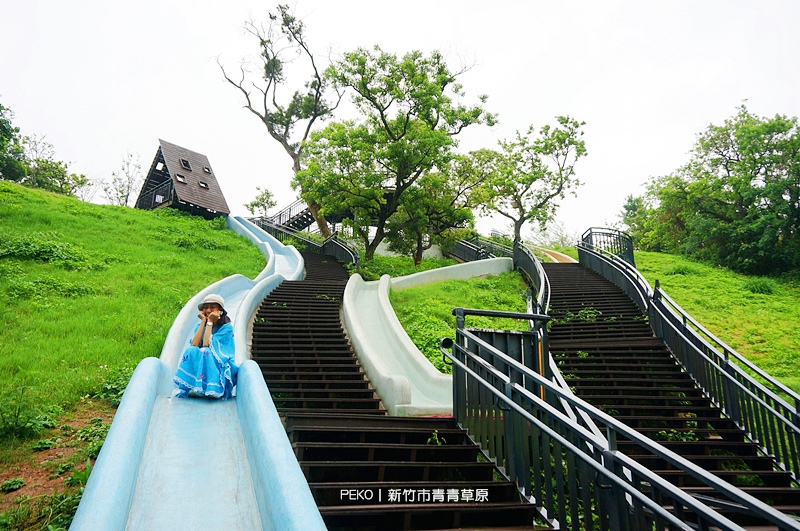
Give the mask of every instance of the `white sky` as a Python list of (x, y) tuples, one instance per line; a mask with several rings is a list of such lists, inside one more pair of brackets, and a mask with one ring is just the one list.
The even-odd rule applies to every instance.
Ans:
[[(465, 62), (476, 65), (460, 78), (469, 96), (489, 95), (487, 109), (498, 114), (500, 123), (493, 128), (475, 126), (461, 135), (461, 151), (497, 146), (498, 139), (510, 139), (516, 131), (553, 122), (556, 115), (567, 114), (584, 121), (588, 154), (575, 168), (584, 185), (558, 210), (558, 220), (572, 233), (616, 222), (626, 195), (640, 195), (649, 177), (667, 174), (685, 163), (696, 135), (712, 123), (721, 124), (745, 99), (750, 110), (761, 116), (800, 115), (800, 2), (794, 0), (542, 1), (407, 0), (400, 2), (344, 0), (302, 0), (289, 3), (305, 22), (308, 39), (320, 56), (379, 44), (383, 49), (400, 54), (413, 49), (445, 52), (454, 68)], [(242, 30), (246, 20), (266, 21), (275, 4), (245, 0), (101, 0), (0, 0), (0, 101), (15, 112), (14, 124), (26, 135), (43, 134), (55, 148), (57, 158), (70, 163), (70, 170), (99, 180), (118, 170), (126, 153), (138, 154), (145, 173), (157, 150), (159, 137), (208, 156), (233, 214), (248, 214), (242, 204), (254, 198), (257, 185), (271, 189), (282, 208), (297, 197), (290, 187), (291, 161), (256, 118), (243, 108), (240, 94), (223, 80), (215, 58), (231, 69), (258, 52), (253, 39)], [(480, 229), (505, 228), (504, 222), (482, 221)]]

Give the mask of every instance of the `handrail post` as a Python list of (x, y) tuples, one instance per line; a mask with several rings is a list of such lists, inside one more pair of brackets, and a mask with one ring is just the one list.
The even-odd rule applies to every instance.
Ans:
[[(499, 408), (495, 414), (502, 415), (503, 430), (504, 436), (505, 470), (510, 480), (519, 486), (521, 480), (525, 485), (527, 482), (524, 477), (528, 474), (521, 473), (517, 465), (518, 458), (516, 444), (516, 436), (514, 426), (514, 410)], [(512, 383), (507, 381), (504, 385), (504, 392), (506, 397), (513, 402)]]
[(732, 385), (735, 378), (735, 372), (730, 362), (728, 349), (723, 350), (724, 356), (722, 362), (723, 371), (731, 377), (723, 381), (723, 390), (725, 403), (722, 408), (736, 424), (742, 426), (741, 417), (738, 405), (735, 398), (736, 392)]

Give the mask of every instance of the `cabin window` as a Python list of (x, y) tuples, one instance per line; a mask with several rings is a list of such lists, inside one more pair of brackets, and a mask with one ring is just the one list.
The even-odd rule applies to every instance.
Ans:
[(207, 183), (203, 181), (199, 181), (199, 186), (202, 188), (208, 189), (209, 187)]
[(180, 159), (181, 166), (186, 169), (191, 171), (191, 167), (189, 161), (186, 159)]
[(176, 179), (177, 181), (185, 184), (186, 183), (187, 183), (185, 176), (184, 176), (180, 174), (176, 174)]
[(210, 174), (211, 172), (211, 171), (210, 167), (206, 166), (203, 167), (204, 172)]
[(159, 161), (156, 165), (156, 167), (155, 167), (157, 171), (162, 171), (164, 168), (164, 163)]

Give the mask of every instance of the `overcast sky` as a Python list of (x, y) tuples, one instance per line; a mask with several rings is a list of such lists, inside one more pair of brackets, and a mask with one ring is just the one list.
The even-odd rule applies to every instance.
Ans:
[[(410, 50), (443, 51), (454, 68), (475, 64), (461, 79), (468, 96), (489, 95), (487, 109), (498, 114), (499, 124), (492, 128), (476, 126), (464, 132), (459, 150), (497, 147), (497, 140), (513, 138), (515, 131), (554, 122), (554, 116), (566, 114), (585, 122), (588, 155), (575, 167), (584, 184), (558, 211), (557, 218), (571, 233), (616, 222), (626, 195), (640, 195), (649, 177), (667, 174), (686, 162), (695, 137), (711, 123), (721, 124), (745, 99), (750, 110), (761, 116), (800, 115), (800, 2), (794, 0), (538, 1), (409, 0), (397, 2), (342, 0), (304, 0), (289, 3), (305, 24), (309, 42), (320, 56), (376, 45), (399, 55)], [(138, 156), (146, 173), (162, 139), (207, 155), (233, 214), (248, 214), (243, 205), (256, 195), (256, 185), (271, 189), (282, 207), (297, 198), (290, 186), (291, 161), (256, 118), (244, 109), (240, 94), (223, 80), (217, 61), (232, 69), (257, 55), (256, 42), (243, 29), (245, 20), (265, 21), (275, 4), (245, 0), (147, 0), (125, 1), (1, 0), (0, 102), (15, 112), (14, 124), (26, 135), (44, 135), (55, 148), (57, 158), (69, 162), (71, 170), (99, 180), (118, 170), (127, 152)], [(505, 222), (482, 221), (481, 230), (506, 228)]]

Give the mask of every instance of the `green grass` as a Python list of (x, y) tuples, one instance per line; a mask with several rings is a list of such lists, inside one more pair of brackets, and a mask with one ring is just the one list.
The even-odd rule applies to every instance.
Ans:
[(638, 269), (653, 287), (658, 279), (663, 290), (687, 312), (718, 337), (752, 362), (800, 393), (800, 334), (796, 333), (800, 325), (800, 286), (790, 281), (770, 278), (750, 277), (676, 256), (658, 253), (636, 252), (635, 257)]
[[(453, 308), (458, 307), (526, 312), (527, 287), (519, 273), (512, 272), (488, 277), (480, 277), (464, 280), (450, 280), (402, 290), (393, 290), (390, 294), (390, 300), (399, 320), (411, 339), (424, 355), (442, 372), (450, 373), (449, 366), (444, 364), (439, 348), (439, 341), (445, 337), (454, 337), (455, 329), (455, 318), (452, 314)], [(467, 316), (466, 326), (471, 328), (527, 329), (527, 321)]]
[(362, 253), (360, 269), (360, 274), (365, 281), (379, 280), (382, 275), (387, 274), (393, 277), (407, 276), (411, 274), (433, 269), (457, 264), (457, 260), (446, 258), (424, 258), (419, 267), (415, 266), (412, 258), (408, 257), (374, 255), (373, 259), (369, 261), (365, 261)]
[(131, 367), (146, 356), (159, 356), (166, 334), (179, 311), (194, 294), (211, 283), (237, 272), (253, 277), (264, 268), (264, 258), (250, 242), (225, 228), (223, 219), (208, 221), (167, 209), (153, 212), (85, 203), (75, 199), (0, 181), (0, 294), (3, 300), (0, 312), (0, 398), (16, 397), (20, 388), (27, 388), (27, 399), (40, 406), (72, 407), (86, 395), (96, 392), (103, 381), (121, 367)]

